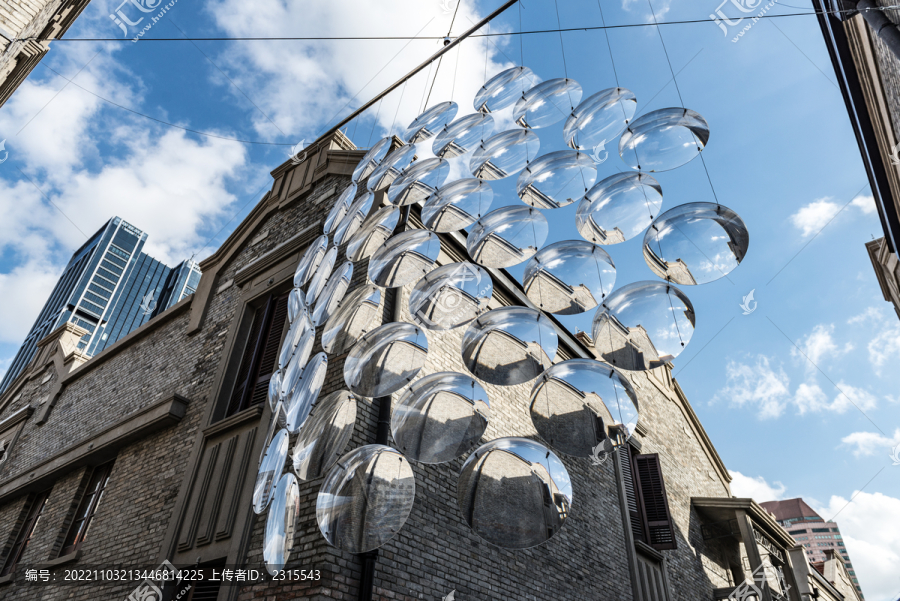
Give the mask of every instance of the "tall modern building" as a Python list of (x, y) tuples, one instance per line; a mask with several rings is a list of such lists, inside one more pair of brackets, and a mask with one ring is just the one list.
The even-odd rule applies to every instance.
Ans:
[(197, 263), (187, 260), (172, 269), (142, 251), (148, 235), (118, 217), (114, 217), (95, 233), (72, 257), (11, 364), (0, 385), (0, 394), (12, 383), (35, 356), (40, 340), (64, 323), (70, 322), (88, 331), (79, 341), (77, 349), (89, 357), (95, 355), (151, 318), (195, 291), (201, 276)]

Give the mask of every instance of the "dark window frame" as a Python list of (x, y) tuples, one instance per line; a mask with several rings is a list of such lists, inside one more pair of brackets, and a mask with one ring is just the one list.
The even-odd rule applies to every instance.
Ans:
[(21, 526), (8, 556), (0, 573), (0, 577), (10, 574), (15, 568), (28, 546), (32, 538), (37, 525), (39, 522), (48, 501), (51, 490), (49, 489), (36, 495), (29, 504), (29, 508), (24, 521)]
[(96, 513), (108, 485), (114, 462), (110, 461), (93, 469), (89, 480), (80, 500), (72, 522), (67, 531), (59, 556), (63, 557), (79, 550), (86, 539)]
[(642, 542), (658, 551), (677, 549), (677, 542), (674, 523), (671, 515), (660, 462), (658, 454), (641, 454), (628, 443), (619, 448), (632, 533), (634, 540)]

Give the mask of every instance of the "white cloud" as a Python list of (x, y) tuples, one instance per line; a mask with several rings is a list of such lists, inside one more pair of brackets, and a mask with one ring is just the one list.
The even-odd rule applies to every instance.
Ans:
[(808, 237), (819, 232), (831, 221), (841, 208), (837, 203), (831, 202), (828, 199), (824, 198), (815, 201), (803, 207), (796, 213), (789, 217), (793, 225), (800, 230), (803, 237)]
[(836, 344), (832, 336), (834, 325), (827, 325), (821, 324), (814, 327), (813, 331), (799, 342), (800, 352), (795, 348), (790, 349), (793, 356), (803, 358), (808, 358), (812, 363), (806, 362), (807, 370), (815, 370), (819, 366), (823, 359), (840, 356), (852, 350), (853, 345), (848, 343), (841, 347)]
[(900, 353), (900, 325), (895, 325), (882, 329), (867, 345), (869, 359), (875, 372), (880, 375), (883, 366), (889, 362), (893, 362)]
[(773, 418), (781, 415), (790, 396), (790, 378), (780, 366), (776, 369), (771, 366), (769, 358), (764, 355), (758, 355), (754, 366), (730, 361), (726, 368), (727, 386), (716, 394), (716, 398), (725, 398), (737, 406), (754, 405), (758, 407), (760, 418)]
[(876, 212), (877, 208), (875, 204), (873, 196), (869, 195), (870, 196), (859, 196), (853, 199), (851, 203), (854, 206), (860, 209), (865, 215), (871, 214)]
[(890, 456), (892, 450), (900, 444), (900, 428), (896, 429), (892, 438), (889, 438), (881, 434), (873, 432), (855, 432), (841, 439), (842, 444), (857, 447), (853, 450), (854, 456), (868, 456), (885, 453), (885, 456)]
[(787, 488), (783, 483), (777, 481), (772, 486), (761, 476), (755, 477), (745, 476), (739, 472), (728, 470), (733, 479), (730, 485), (732, 495), (739, 498), (752, 498), (758, 502), (763, 502), (783, 499)]
[(847, 324), (854, 324), (877, 323), (884, 318), (884, 312), (881, 308), (875, 307), (869, 307), (862, 313), (854, 316), (847, 320)]

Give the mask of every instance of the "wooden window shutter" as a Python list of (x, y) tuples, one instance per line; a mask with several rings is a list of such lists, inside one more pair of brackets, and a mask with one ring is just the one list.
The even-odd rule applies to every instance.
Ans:
[(632, 535), (635, 541), (647, 542), (648, 538), (645, 528), (645, 521), (640, 507), (638, 494), (633, 472), (633, 464), (630, 444), (621, 445), (618, 450), (621, 464)]
[(648, 454), (633, 456), (633, 470), (637, 486), (638, 498), (646, 522), (647, 543), (656, 550), (669, 550), (677, 547), (672, 519), (670, 513), (658, 454)]

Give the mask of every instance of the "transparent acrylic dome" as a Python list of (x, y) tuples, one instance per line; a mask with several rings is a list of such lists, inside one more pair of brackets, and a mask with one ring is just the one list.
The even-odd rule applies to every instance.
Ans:
[(346, 390), (341, 390), (326, 396), (315, 403), (307, 421), (301, 429), (292, 451), (292, 460), (294, 472), (299, 480), (306, 481), (323, 476), (334, 464), (343, 452), (353, 433), (357, 414), (357, 398)]
[(445, 233), (460, 230), (472, 224), (489, 210), (493, 200), (493, 191), (488, 182), (475, 178), (466, 178), (458, 180), (446, 185), (427, 199), (421, 211), (421, 217), (426, 228), (439, 233)]
[(458, 111), (458, 106), (455, 102), (449, 101), (445, 101), (431, 107), (416, 118), (408, 127), (403, 135), (403, 139), (410, 144), (416, 144), (432, 137), (441, 131), (444, 127), (454, 119)]
[[(284, 370), (288, 365), (290, 360), (294, 355), (298, 354), (302, 355), (308, 345), (311, 347), (311, 343), (307, 340), (314, 335), (314, 329), (310, 320), (308, 313), (304, 311), (290, 326), (288, 332), (283, 341), (279, 354), (278, 368)], [(288, 380), (287, 375), (285, 374), (283, 379)], [(313, 334), (309, 334), (311, 330)]]
[(291, 324), (305, 311), (308, 311), (309, 307), (307, 306), (305, 294), (301, 288), (294, 288), (289, 292), (288, 303), (288, 319)]
[(564, 465), (555, 454), (542, 444), (523, 438), (499, 438), (479, 447), (467, 460), (461, 469), (457, 486), (457, 501), (462, 515), (473, 532), (489, 543), (506, 549), (522, 549), (534, 547), (546, 542), (560, 530), (571, 511), (573, 497), (570, 477)]
[(424, 365), (427, 358), (428, 342), (424, 330), (409, 323), (394, 322), (385, 324), (363, 335), (349, 353), (344, 364), (344, 375), (345, 381), (351, 391), (361, 396), (372, 398), (383, 396), (393, 393), (409, 383)]
[(328, 214), (324, 226), (324, 232), (327, 236), (333, 234), (338, 225), (347, 214), (356, 196), (358, 187), (356, 183), (351, 183), (341, 194)]
[(571, 79), (559, 78), (546, 81), (536, 85), (524, 93), (515, 105), (513, 116), (517, 124), (524, 128), (535, 129), (549, 126), (567, 118), (582, 99), (582, 88), (576, 81)]
[(298, 345), (294, 353), (290, 358), (283, 372), (281, 384), (281, 390), (280, 399), (287, 403), (300, 380), (309, 360), (315, 338), (315, 329), (311, 327), (309, 329), (305, 329)]
[(520, 206), (505, 206), (490, 212), (475, 223), (466, 241), (468, 253), (475, 262), (486, 267), (508, 267), (521, 263), (535, 254), (545, 242), (549, 232), (549, 225), (546, 218), (541, 212), (530, 207)]
[(353, 272), (353, 262), (347, 261), (337, 270), (332, 273), (323, 291), (317, 301), (311, 316), (312, 324), (317, 327), (323, 325), (330, 315), (334, 312), (346, 293), (351, 283)]
[(395, 449), (382, 445), (365, 445), (345, 454), (329, 472), (317, 496), (316, 513), (318, 525), (323, 535), (330, 544), (347, 552), (358, 554), (377, 549), (393, 538), (405, 524), (415, 500), (415, 478), (408, 461)]
[(401, 208), (394, 206), (389, 206), (381, 208), (366, 219), (348, 242), (346, 250), (347, 259), (355, 262), (369, 257), (385, 243), (393, 234), (399, 220)]
[(512, 106), (527, 91), (540, 81), (528, 67), (520, 66), (505, 70), (488, 80), (477, 93), (474, 100), (474, 108), (478, 111), (485, 113), (494, 112)]
[(591, 188), (578, 205), (576, 213), (576, 226), (581, 236), (587, 240), (602, 245), (618, 244), (634, 237), (644, 231), (659, 213), (663, 200), (662, 189), (657, 180), (648, 174), (628, 172), (615, 174), (599, 182)]
[(581, 199), (593, 185), (597, 176), (596, 164), (588, 155), (578, 151), (563, 150), (549, 153), (534, 160), (520, 174), (517, 181), (517, 194), (524, 203), (540, 209), (553, 209), (569, 205)]
[(711, 282), (725, 276), (738, 266), (746, 254), (749, 244), (749, 233), (742, 219), (732, 209), (713, 203), (698, 202), (679, 205), (658, 216), (645, 234), (643, 244), (643, 253), (646, 263), (657, 276), (680, 285), (693, 285)]
[(469, 162), (469, 169), (475, 177), (485, 180), (497, 180), (513, 175), (527, 166), (529, 162), (537, 157), (540, 147), (540, 141), (537, 135), (528, 130), (515, 129), (505, 131), (495, 135), (482, 142), (475, 150)]
[(294, 388), (285, 407), (287, 419), (287, 429), (290, 434), (296, 434), (304, 424), (315, 401), (318, 397), (326, 377), (328, 362), (327, 355), (321, 351), (311, 358), (305, 367), (297, 384)]
[(325, 255), (311, 280), (306, 292), (306, 300), (308, 305), (314, 304), (331, 274), (337, 257), (337, 246), (332, 246)]
[(293, 282), (294, 287), (298, 288), (306, 284), (318, 268), (325, 255), (328, 248), (328, 235), (322, 235), (312, 242), (306, 250), (301, 258), (295, 271)]
[(450, 164), (446, 159), (432, 158), (417, 161), (408, 167), (390, 186), (387, 193), (389, 202), (398, 206), (406, 206), (425, 200), (439, 188), (447, 179), (450, 173)]
[(488, 312), (470, 323), (463, 336), (462, 347), (463, 362), (474, 376), (487, 383), (506, 386), (525, 383), (536, 378), (551, 365), (558, 349), (558, 334), (550, 319), (540, 311), (524, 307), (503, 307)]
[(392, 142), (392, 137), (386, 137), (379, 140), (364, 156), (355, 169), (351, 178), (354, 183), (357, 183), (369, 176), (385, 157), (390, 149)]
[(613, 290), (616, 278), (616, 267), (607, 252), (598, 246), (582, 240), (565, 240), (546, 246), (530, 259), (524, 269), (523, 284), (527, 297), (543, 310), (553, 314), (570, 315), (579, 314), (594, 308)]
[(476, 446), (485, 432), (490, 415), (488, 396), (482, 387), (470, 376), (453, 372), (442, 372), (429, 375), (414, 382), (399, 400), (393, 411), (391, 425), (394, 441), (404, 455), (414, 461), (432, 464), (442, 463), (458, 458)]
[(288, 451), (289, 437), (287, 430), (281, 429), (276, 432), (270, 442), (259, 466), (253, 494), (253, 510), (258, 515), (263, 513), (271, 502), (275, 486), (282, 473)]
[(701, 115), (689, 109), (675, 108), (665, 108), (640, 116), (629, 125), (619, 141), (619, 153), (624, 162), (636, 170), (648, 172), (659, 172), (674, 169), (687, 163), (699, 155), (708, 142), (710, 132), (707, 122)]
[(415, 281), (432, 269), (439, 255), (441, 246), (439, 236), (433, 232), (415, 229), (399, 233), (391, 238), (373, 254), (370, 260), (368, 274), (371, 281), (380, 286), (388, 288), (400, 287)]
[(493, 116), (480, 112), (467, 115), (445, 126), (436, 137), (432, 145), (432, 150), (437, 157), (449, 159), (460, 156), (471, 151), (483, 140), (491, 136), (495, 126)]
[(282, 476), (274, 490), (272, 502), (266, 520), (263, 548), (263, 558), (269, 575), (276, 575), (282, 571), (289, 558), (300, 510), (299, 488), (296, 479), (293, 474), (287, 473)]
[(282, 377), (282, 370), (278, 369), (270, 377), (267, 395), (267, 400), (270, 408), (274, 411), (278, 403), (284, 400), (281, 395)]
[(337, 355), (342, 354), (351, 348), (359, 339), (364, 334), (378, 325), (377, 319), (380, 314), (381, 292), (379, 288), (373, 285), (366, 285), (351, 292), (342, 300), (333, 315), (327, 320), (322, 335), (322, 347), (328, 353)]
[(346, 215), (336, 228), (333, 239), (336, 246), (340, 246), (347, 243), (358, 230), (368, 216), (372, 209), (374, 201), (374, 193), (368, 192), (356, 199)]
[(659, 367), (671, 361), (683, 351), (693, 335), (696, 321), (693, 307), (686, 295), (673, 285), (654, 281), (643, 281), (630, 284), (616, 290), (608, 296), (598, 309), (593, 319), (592, 332), (595, 348), (599, 351), (604, 360), (621, 370), (642, 371)]
[(367, 190), (374, 192), (386, 188), (408, 167), (413, 160), (416, 154), (416, 149), (415, 145), (407, 145), (398, 148), (391, 152), (378, 166), (369, 177), (367, 184)]
[(619, 87), (603, 90), (582, 101), (569, 116), (564, 126), (564, 141), (570, 148), (583, 150), (590, 154), (604, 150), (606, 145), (620, 136), (634, 116), (637, 104), (635, 95), (628, 89)]
[(464, 325), (486, 312), (493, 293), (492, 279), (484, 269), (467, 262), (462, 262), (441, 266), (427, 274), (417, 283), (411, 292), (409, 300), (409, 308), (415, 322), (430, 330), (446, 330)]

